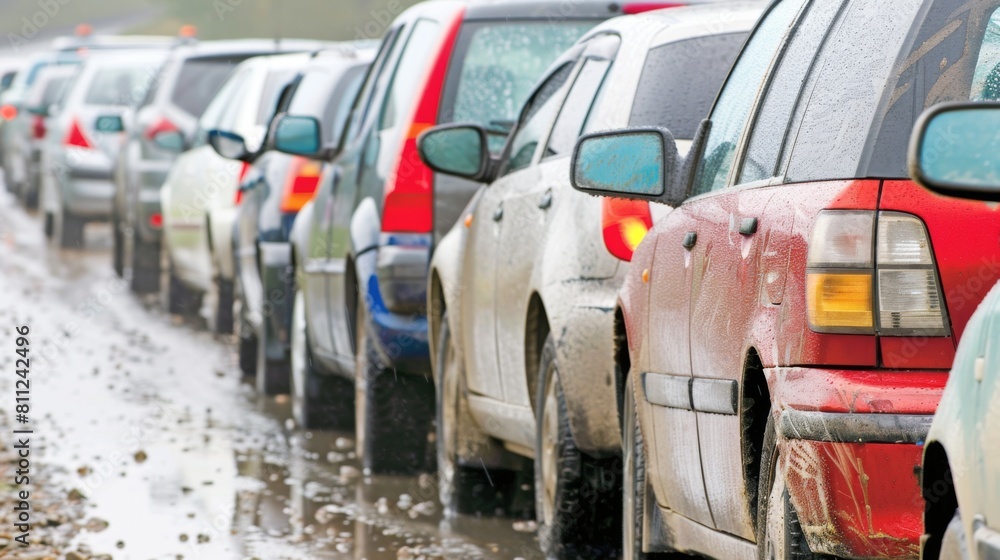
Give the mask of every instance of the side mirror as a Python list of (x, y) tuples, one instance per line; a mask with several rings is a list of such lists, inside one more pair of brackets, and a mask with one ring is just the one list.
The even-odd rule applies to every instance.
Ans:
[(940, 104), (927, 110), (918, 120), (911, 139), (909, 154), (910, 174), (917, 183), (936, 193), (948, 196), (990, 201), (1000, 201), (1000, 103), (973, 102)]
[(119, 133), (124, 131), (124, 123), (122, 117), (118, 115), (104, 115), (97, 118), (95, 125), (96, 131), (100, 133)]
[(421, 134), (418, 138), (417, 147), (422, 161), (434, 171), (480, 182), (485, 178), (490, 161), (487, 133), (482, 127), (476, 125), (450, 124), (435, 127)]
[(274, 149), (286, 153), (322, 160), (329, 159), (330, 154), (322, 148), (322, 137), (320, 123), (316, 118), (309, 116), (297, 116), (285, 115), (278, 118), (274, 126), (273, 141)]
[(579, 139), (575, 148), (571, 165), (571, 184), (578, 190), (591, 194), (658, 202), (674, 206), (679, 205), (684, 198), (675, 185), (680, 160), (675, 141), (670, 132), (661, 128), (633, 128), (585, 135)]
[(152, 137), (152, 143), (162, 149), (174, 152), (182, 152), (186, 148), (186, 144), (184, 136), (182, 132), (175, 130), (161, 130)]
[(210, 130), (208, 133), (208, 142), (220, 156), (228, 159), (239, 160), (244, 160), (250, 155), (243, 137), (237, 134), (231, 132), (220, 130)]

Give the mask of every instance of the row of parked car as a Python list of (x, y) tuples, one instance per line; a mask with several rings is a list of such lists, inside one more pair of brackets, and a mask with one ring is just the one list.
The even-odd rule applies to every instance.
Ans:
[[(986, 200), (1000, 199), (997, 164), (1000, 87), (1000, 0), (776, 0), (769, 2), (612, 3), (601, 0), (465, 2), (428, 0), (399, 15), (378, 45), (134, 40), (111, 55), (94, 48), (45, 54), (4, 96), (19, 114), (2, 125), (7, 184), (31, 203), (39, 191), (48, 228), (63, 248), (79, 245), (87, 220), (112, 219), (115, 269), (139, 293), (164, 292), (171, 313), (205, 315), (218, 333), (235, 333), (241, 367), (263, 395), (289, 391), (298, 427), (353, 429), (366, 472), (403, 474), (437, 470), (441, 502), (451, 514), (535, 514), (540, 547), (547, 558), (650, 558), (667, 551), (723, 558), (998, 558), (1000, 545), (1000, 403), (993, 329), (1000, 296), (985, 297), (1000, 276), (1000, 219)], [(534, 508), (516, 497), (533, 479)]]

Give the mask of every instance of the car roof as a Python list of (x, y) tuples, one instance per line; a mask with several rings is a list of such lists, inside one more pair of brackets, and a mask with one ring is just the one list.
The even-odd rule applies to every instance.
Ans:
[(601, 33), (615, 32), (622, 34), (630, 34), (638, 30), (649, 33), (651, 29), (658, 29), (653, 36), (650, 48), (673, 42), (690, 38), (750, 31), (768, 5), (768, 0), (753, 1), (721, 2), (657, 10), (635, 15), (615, 18), (598, 25), (581, 39), (581, 42)]
[(185, 43), (175, 48), (172, 53), (172, 58), (182, 58), (215, 57), (229, 55), (243, 55), (247, 54), (262, 55), (271, 53), (313, 51), (329, 47), (335, 43), (313, 40), (237, 39), (237, 40), (203, 41)]

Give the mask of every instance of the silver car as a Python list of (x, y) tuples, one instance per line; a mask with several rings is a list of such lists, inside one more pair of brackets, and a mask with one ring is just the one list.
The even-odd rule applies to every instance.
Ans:
[(150, 50), (129, 54), (121, 53), (94, 55), (86, 61), (67, 92), (64, 102), (55, 108), (47, 132), (41, 160), (42, 170), (40, 205), (45, 214), (46, 233), (53, 235), (62, 248), (82, 247), (84, 225), (89, 221), (104, 221), (109, 218), (113, 193), (112, 172), (114, 160), (121, 148), (123, 127), (122, 116), (127, 108), (143, 98), (166, 56), (166, 50)]
[(26, 132), (12, 138), (12, 143), (6, 148), (10, 151), (5, 155), (9, 161), (17, 160), (17, 165), (22, 166), (23, 174), (23, 181), (20, 185), (18, 194), (27, 208), (32, 209), (37, 208), (40, 177), (40, 159), (46, 133), (51, 117), (51, 108), (61, 101), (69, 85), (79, 70), (78, 64), (48, 65), (41, 70), (37, 79), (28, 92), (22, 109), (16, 118), (25, 120), (27, 127)]

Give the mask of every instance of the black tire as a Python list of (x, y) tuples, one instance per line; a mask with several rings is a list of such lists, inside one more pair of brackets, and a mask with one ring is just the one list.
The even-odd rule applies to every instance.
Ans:
[(154, 294), (159, 292), (161, 288), (161, 245), (157, 243), (150, 243), (143, 240), (138, 232), (133, 230), (131, 245), (131, 278), (130, 285), (133, 292), (137, 294)]
[(234, 329), (234, 314), (233, 312), (235, 293), (234, 281), (225, 279), (217, 275), (215, 279), (216, 301), (216, 308), (213, 314), (213, 329), (216, 334), (232, 334)]
[(61, 249), (82, 249), (84, 245), (84, 234), (85, 220), (66, 211), (63, 211), (58, 227), (59, 231), (59, 244)]
[(385, 367), (369, 335), (363, 302), (358, 309), (356, 322), (355, 391), (356, 421), (355, 425), (357, 452), (367, 473), (412, 475), (435, 469), (430, 440), (435, 409), (435, 393), (432, 380), (427, 376), (404, 373)]
[(632, 379), (626, 379), (624, 387), (625, 400), (622, 412), (623, 426), (622, 430), (624, 463), (623, 492), (623, 556), (623, 560), (665, 560), (680, 556), (663, 553), (649, 553), (643, 551), (643, 542), (646, 507), (646, 500), (652, 498), (646, 479), (645, 453), (644, 442), (637, 416), (634, 390), (631, 384)]
[(938, 560), (967, 560), (970, 556), (968, 543), (961, 517), (960, 511), (956, 510), (955, 514), (949, 524), (942, 539)]
[(184, 284), (174, 271), (172, 262), (169, 267), (169, 280), (167, 298), (167, 305), (168, 313), (185, 317), (193, 317), (197, 315), (201, 306), (201, 295)]
[(287, 394), (290, 389), (290, 367), (287, 359), (275, 360), (269, 359), (267, 355), (267, 345), (268, 329), (266, 324), (267, 318), (263, 318), (260, 330), (257, 334), (256, 381), (256, 387), (259, 394), (268, 395)]
[(554, 341), (550, 333), (545, 342), (539, 365), (539, 383), (536, 403), (537, 423), (535, 458), (535, 489), (539, 544), (547, 559), (603, 558), (618, 557), (622, 540), (621, 502), (621, 458), (595, 459), (581, 452), (577, 447), (570, 427), (567, 405), (560, 381)]
[(46, 238), (47, 239), (51, 240), (54, 234), (55, 226), (55, 220), (54, 215), (50, 212), (46, 212), (44, 218), (43, 231)]
[(779, 452), (777, 446), (777, 438), (774, 415), (769, 415), (762, 447), (761, 469), (758, 484), (757, 539), (757, 556), (759, 560), (819, 560), (810, 550), (798, 520), (797, 513), (792, 505), (784, 481), (784, 477), (777, 470)]
[[(447, 314), (442, 317), (435, 368), (438, 373), (436, 417), (436, 437), (439, 496), (446, 514), (505, 515), (510, 512), (511, 502), (517, 491), (517, 472), (509, 469), (489, 469), (473, 455), (490, 445), (488, 436), (477, 428), (465, 398), (465, 382), (463, 369), (452, 342)], [(459, 456), (459, 440), (463, 442), (464, 458)]]
[(124, 253), (125, 238), (122, 229), (122, 225), (118, 217), (117, 212), (113, 212), (111, 221), (113, 237), (112, 258), (113, 269), (116, 275), (120, 278), (124, 277), (125, 271), (124, 260), (125, 262)]
[(291, 329), (291, 359), (292, 411), (293, 419), (298, 427), (304, 429), (322, 429), (353, 430), (355, 420), (353, 383), (349, 380), (321, 370), (313, 359), (306, 324), (304, 295), (295, 291)]
[(26, 209), (30, 211), (37, 210), (39, 205), (39, 191), (38, 180), (35, 178), (35, 185), (26, 192), (22, 192), (23, 200)]
[(244, 377), (249, 378), (255, 377), (256, 373), (257, 347), (257, 340), (255, 332), (245, 315), (247, 311), (242, 285), (237, 274), (235, 285), (236, 299), (239, 304), (239, 311), (237, 315), (237, 328), (239, 366)]

